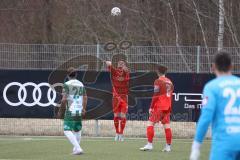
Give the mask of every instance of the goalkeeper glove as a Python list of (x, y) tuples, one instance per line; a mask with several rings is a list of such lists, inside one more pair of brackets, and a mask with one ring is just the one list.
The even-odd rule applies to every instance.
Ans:
[(199, 160), (200, 154), (200, 150), (201, 144), (199, 142), (195, 141), (194, 141), (192, 145), (191, 153), (190, 156), (190, 160)]

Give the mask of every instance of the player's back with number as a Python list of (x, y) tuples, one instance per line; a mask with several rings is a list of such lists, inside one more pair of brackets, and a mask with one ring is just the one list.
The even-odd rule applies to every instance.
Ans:
[(76, 115), (79, 114), (80, 116), (83, 106), (82, 107), (83, 100), (83, 95), (85, 95), (85, 89), (83, 85), (80, 81), (76, 79), (73, 79), (66, 82), (65, 81), (64, 88), (65, 92), (67, 96), (67, 106), (69, 113), (70, 111), (72, 115)]
[(84, 116), (86, 112), (87, 101), (87, 97), (84, 86), (83, 85), (78, 79), (77, 81), (77, 71), (75, 68), (71, 67), (67, 69), (67, 75), (68, 81), (64, 83), (63, 87), (61, 105), (59, 110), (58, 117), (62, 117), (61, 116), (64, 110), (65, 113), (64, 118), (64, 134), (72, 144), (73, 146), (73, 155), (78, 155), (83, 153), (83, 151), (81, 147), (80, 146), (81, 133), (82, 127), (82, 116)]
[[(204, 95), (206, 95), (206, 105), (201, 112), (207, 112), (210, 110), (214, 110), (212, 122), (213, 137), (213, 143), (219, 144), (219, 146), (230, 150), (240, 150), (240, 80), (237, 76), (229, 75), (227, 76), (223, 76), (219, 77), (212, 81), (207, 84), (204, 90)], [(212, 99), (208, 105), (207, 102), (210, 98)]]
[(198, 160), (200, 153), (200, 147), (206, 134), (209, 125), (211, 124), (212, 132), (212, 145), (211, 149), (210, 160), (240, 160), (240, 78), (231, 74), (232, 65), (231, 58), (229, 54), (223, 51), (222, 52), (217, 53), (214, 59), (213, 68), (214, 73), (217, 77), (205, 85), (203, 93), (204, 98), (202, 104), (201, 115), (199, 119), (190, 157), (191, 160)]
[(164, 76), (165, 77), (161, 77), (156, 80), (155, 79), (154, 86), (154, 92), (158, 98), (158, 100), (155, 105), (161, 109), (162, 110), (167, 110), (171, 107), (172, 101), (172, 96), (173, 90), (174, 88), (172, 83), (171, 80)]

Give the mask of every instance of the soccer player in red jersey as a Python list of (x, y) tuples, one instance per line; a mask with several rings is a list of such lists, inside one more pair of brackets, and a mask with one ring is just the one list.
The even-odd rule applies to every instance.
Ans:
[(151, 150), (153, 149), (153, 145), (152, 145), (154, 134), (154, 125), (159, 122), (163, 124), (165, 131), (166, 145), (162, 151), (170, 152), (171, 150), (172, 132), (170, 126), (170, 119), (172, 100), (172, 96), (174, 88), (173, 84), (170, 79), (169, 79), (165, 76), (167, 69), (166, 67), (158, 67), (157, 72), (159, 78), (155, 80), (154, 85), (154, 93), (149, 111), (149, 119), (146, 134), (148, 141), (148, 143), (143, 147), (139, 149), (143, 151)]
[(129, 82), (129, 71), (126, 65), (125, 61), (121, 61), (123, 60), (117, 62), (117, 68), (115, 68), (113, 67), (111, 62), (110, 61), (106, 61), (106, 64), (108, 68), (111, 73), (112, 88), (113, 96), (112, 103), (113, 107), (114, 119), (114, 124), (116, 132), (115, 141), (124, 141), (123, 134), (126, 123), (126, 114), (128, 110), (128, 102)]

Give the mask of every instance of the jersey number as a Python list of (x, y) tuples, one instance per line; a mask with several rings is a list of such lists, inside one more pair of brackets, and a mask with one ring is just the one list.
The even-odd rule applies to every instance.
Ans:
[(224, 88), (223, 95), (225, 98), (229, 98), (230, 97), (229, 101), (228, 102), (224, 111), (224, 113), (225, 115), (240, 114), (240, 106), (234, 106), (236, 102), (236, 100), (240, 98), (240, 89), (239, 89), (236, 91), (230, 88), (226, 88), (225, 90)]
[(83, 93), (83, 88), (81, 87), (82, 88), (73, 87), (73, 89), (72, 89), (74, 92), (74, 98), (78, 99), (80, 94), (81, 96)]

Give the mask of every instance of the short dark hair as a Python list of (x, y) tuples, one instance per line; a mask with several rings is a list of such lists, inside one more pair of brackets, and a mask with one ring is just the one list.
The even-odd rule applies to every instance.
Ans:
[(214, 60), (214, 64), (215, 64), (217, 70), (221, 72), (227, 72), (231, 70), (232, 61), (231, 58), (230, 54), (225, 51), (219, 51), (215, 56)]
[(123, 62), (127, 63), (127, 58), (125, 54), (118, 54), (114, 55), (114, 57), (112, 58), (112, 62), (116, 64), (117, 63), (120, 61), (125, 61)]
[(67, 75), (71, 78), (76, 78), (77, 76), (77, 72), (75, 68), (73, 67), (69, 67), (67, 71)]
[(157, 67), (157, 72), (164, 75), (167, 73), (167, 67), (160, 65)]

